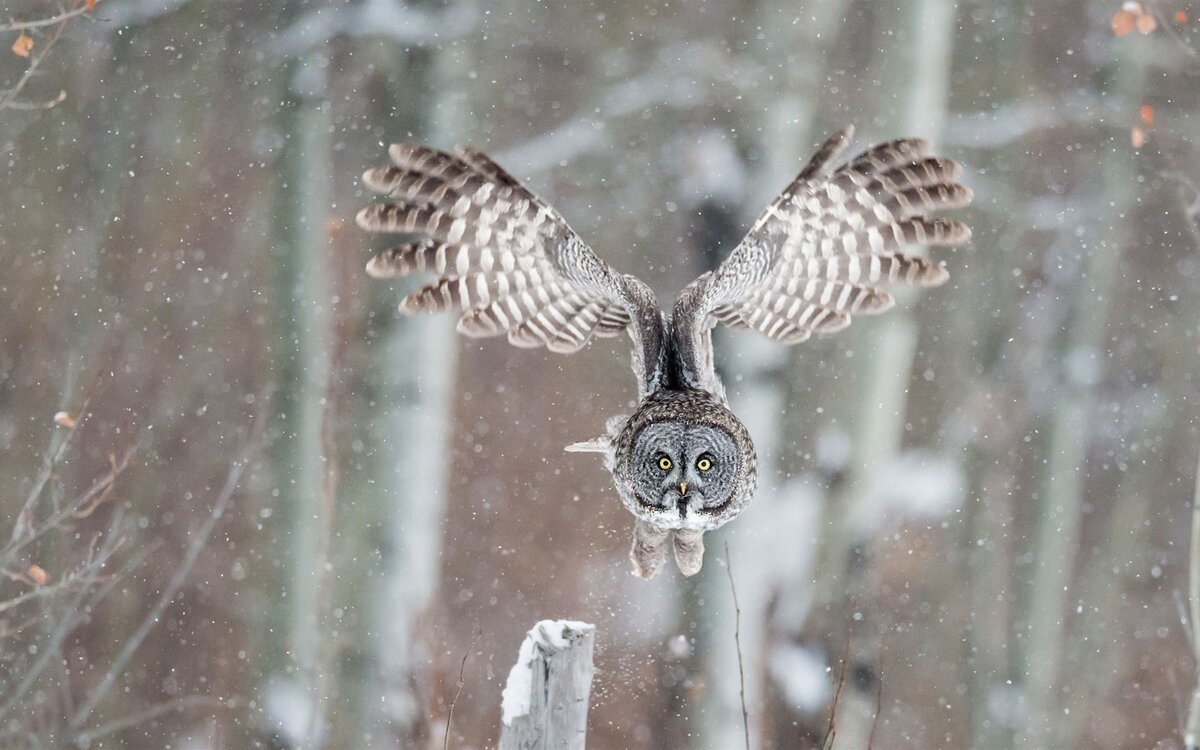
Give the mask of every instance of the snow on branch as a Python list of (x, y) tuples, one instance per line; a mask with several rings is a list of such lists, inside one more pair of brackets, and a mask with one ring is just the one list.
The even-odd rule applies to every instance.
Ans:
[(536, 750), (549, 749), (582, 750), (585, 746), (588, 703), (593, 672), (592, 655), (595, 631), (594, 625), (572, 620), (541, 620), (528, 632), (520, 648), (517, 661), (510, 671), (502, 696), (502, 729), (499, 750)]

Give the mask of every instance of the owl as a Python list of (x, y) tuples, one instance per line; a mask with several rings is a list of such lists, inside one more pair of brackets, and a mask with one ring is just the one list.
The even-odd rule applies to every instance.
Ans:
[(684, 576), (701, 570), (704, 534), (741, 515), (754, 497), (757, 480), (756, 453), (747, 429), (729, 408), (724, 388), (715, 370), (711, 332), (716, 324), (754, 330), (783, 345), (846, 328), (854, 314), (877, 314), (892, 306), (891, 284), (937, 286), (948, 278), (944, 266), (907, 250), (913, 246), (956, 246), (970, 239), (970, 229), (961, 221), (931, 216), (933, 212), (967, 205), (972, 191), (957, 182), (963, 170), (956, 162), (931, 155), (930, 143), (916, 138), (882, 143), (839, 165), (854, 130), (846, 128), (830, 136), (787, 188), (768, 205), (723, 263), (688, 284), (669, 309), (660, 308), (651, 289), (635, 276), (618, 272), (591, 250), (558, 213), (482, 152), (464, 147), (452, 154), (417, 145), (391, 145), (391, 165), (365, 171), (363, 184), (387, 198), (358, 212), (357, 224), (367, 232), (407, 235), (401, 243), (372, 257), (366, 268), (371, 277), (390, 278), (429, 272), (436, 280), (402, 299), (400, 312), (410, 314), (454, 310), (458, 331), (468, 337), (506, 336), (510, 344), (571, 354), (596, 338), (628, 333), (639, 399), (634, 413), (610, 418), (602, 437), (568, 446), (566, 450), (601, 453), (622, 504), (635, 517), (631, 555), (635, 574), (650, 579), (662, 569), (669, 549)]

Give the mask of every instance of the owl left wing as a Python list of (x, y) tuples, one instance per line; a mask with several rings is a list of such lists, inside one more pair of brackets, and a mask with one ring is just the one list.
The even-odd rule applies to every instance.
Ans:
[(408, 240), (375, 256), (367, 265), (368, 274), (377, 278), (401, 277), (417, 272), (433, 272), (437, 280), (401, 300), (400, 311), (407, 314), (453, 310), (460, 313), (456, 330), (469, 337), (505, 336), (518, 347), (543, 347), (562, 353), (576, 352), (594, 337), (608, 337), (627, 329), (634, 341), (634, 368), (643, 392), (658, 378), (662, 348), (662, 319), (652, 292), (637, 278), (619, 273), (597, 256), (567, 224), (563, 217), (482, 152), (463, 148), (452, 154), (417, 145), (397, 144), (389, 148), (392, 165), (365, 171), (363, 184), (388, 198), (358, 212), (357, 225), (370, 232), (410, 235)]
[(898, 283), (935, 287), (949, 278), (944, 266), (906, 251), (911, 246), (955, 246), (970, 240), (970, 227), (957, 220), (928, 216), (933, 212), (965, 206), (973, 199), (970, 189), (958, 183), (962, 167), (952, 160), (932, 156), (929, 142), (919, 139), (902, 139), (875, 146), (836, 168), (831, 168), (852, 137), (853, 128), (846, 128), (829, 137), (793, 182), (761, 214), (743, 240), (717, 269), (701, 276), (682, 291), (672, 314), (672, 325), (689, 380), (708, 390), (721, 390), (712, 367), (711, 329), (718, 321), (735, 328), (751, 328), (782, 344), (803, 342), (813, 334), (840, 330), (850, 323), (853, 314), (878, 314), (895, 304), (888, 286)]

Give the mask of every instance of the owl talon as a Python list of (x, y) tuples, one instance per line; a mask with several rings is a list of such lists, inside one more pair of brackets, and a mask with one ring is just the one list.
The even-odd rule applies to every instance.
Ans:
[(704, 549), (703, 532), (684, 529), (674, 532), (674, 555), (678, 568), (683, 575), (689, 577), (699, 572), (702, 568)]
[(671, 531), (664, 529), (659, 529), (639, 520), (635, 525), (632, 546), (630, 555), (634, 568), (634, 573), (641, 578), (649, 580), (660, 572), (666, 560), (666, 544)]

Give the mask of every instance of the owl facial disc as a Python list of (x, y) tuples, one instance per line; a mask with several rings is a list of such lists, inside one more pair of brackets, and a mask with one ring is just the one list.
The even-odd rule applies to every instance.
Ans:
[(639, 410), (625, 423), (614, 441), (613, 478), (623, 505), (638, 519), (633, 552), (635, 572), (647, 578), (657, 573), (670, 546), (682, 571), (688, 575), (698, 571), (703, 557), (702, 533), (718, 528), (739, 515), (753, 498), (756, 482), (756, 461), (752, 442), (743, 424), (712, 395), (699, 391), (660, 391), (647, 399)]
[(631, 490), (634, 514), (663, 528), (705, 530), (715, 528), (731, 505), (738, 478), (741, 461), (735, 439), (723, 429), (710, 424), (671, 421), (649, 424), (635, 437), (630, 458)]

